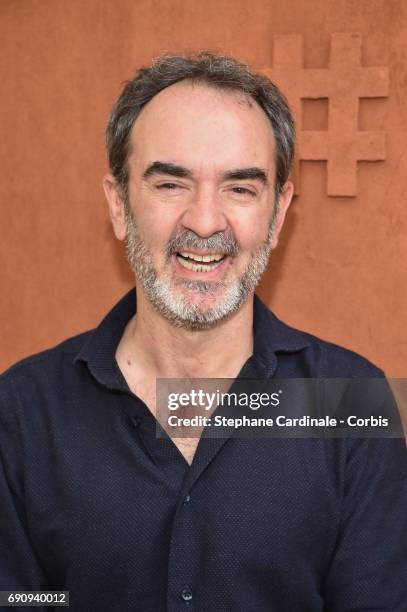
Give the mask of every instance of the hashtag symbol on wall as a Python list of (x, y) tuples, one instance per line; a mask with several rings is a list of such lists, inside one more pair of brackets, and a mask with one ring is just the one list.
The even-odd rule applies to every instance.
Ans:
[[(332, 196), (357, 196), (357, 162), (385, 160), (386, 154), (386, 133), (378, 131), (359, 131), (358, 126), (359, 98), (387, 97), (389, 86), (389, 75), (387, 67), (363, 67), (361, 63), (361, 36), (357, 34), (340, 34), (332, 34), (329, 67), (325, 69), (311, 69), (303, 67), (303, 41), (301, 35), (286, 35), (276, 36), (274, 42), (274, 58), (273, 67), (260, 70), (273, 80), (285, 94), (296, 119), (298, 151), (294, 172), (297, 194), (299, 190), (299, 160), (327, 160), (327, 195)], [(328, 98), (328, 129), (323, 131), (302, 130), (302, 99)]]

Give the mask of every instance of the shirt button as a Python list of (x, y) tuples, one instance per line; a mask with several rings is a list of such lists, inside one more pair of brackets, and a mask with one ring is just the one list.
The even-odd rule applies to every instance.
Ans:
[(185, 504), (190, 502), (191, 500), (191, 495), (189, 494), (187, 494), (184, 499), (184, 502), (183, 503)]
[(193, 596), (191, 590), (188, 588), (186, 588), (182, 590), (181, 595), (182, 599), (187, 602), (191, 601)]

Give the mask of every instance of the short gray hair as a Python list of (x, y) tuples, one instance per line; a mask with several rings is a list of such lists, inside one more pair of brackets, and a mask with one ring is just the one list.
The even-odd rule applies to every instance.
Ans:
[(256, 101), (266, 114), (271, 124), (276, 142), (276, 196), (278, 197), (289, 175), (293, 162), (295, 147), (295, 128), (294, 121), (285, 97), (273, 82), (264, 75), (253, 72), (244, 64), (229, 56), (204, 51), (194, 55), (178, 55), (166, 54), (159, 57), (150, 66), (139, 69), (132, 80), (127, 81), (123, 90), (113, 108), (107, 125), (106, 140), (108, 159), (111, 171), (124, 195), (127, 195), (129, 142), (132, 128), (142, 108), (156, 95), (164, 89), (180, 81), (189, 80), (217, 88), (242, 92)]

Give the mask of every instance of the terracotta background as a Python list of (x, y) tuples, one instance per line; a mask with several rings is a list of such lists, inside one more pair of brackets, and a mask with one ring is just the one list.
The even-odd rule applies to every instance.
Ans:
[[(389, 98), (361, 100), (359, 116), (359, 129), (387, 131), (387, 159), (383, 162), (359, 162), (357, 197), (327, 197), (325, 161), (301, 162), (301, 191), (290, 212), (283, 238), (258, 293), (284, 321), (364, 354), (394, 377), (407, 376), (407, 285), (405, 278), (407, 255), (405, 196), (407, 189), (407, 3), (402, 0), (148, 0), (0, 0), (1, 137), (0, 141), (1, 295), (0, 299), (1, 343), (0, 370), (22, 357), (96, 325), (120, 296), (133, 284), (121, 245), (112, 237), (101, 187), (101, 177), (105, 171), (104, 130), (108, 113), (126, 78), (160, 52), (205, 48), (229, 52), (258, 68), (273, 66), (273, 37), (282, 34), (303, 34), (305, 65), (310, 68), (327, 68), (331, 33), (359, 32), (362, 36), (362, 65), (390, 68)], [(304, 128), (326, 129), (326, 105), (320, 101), (303, 103)]]

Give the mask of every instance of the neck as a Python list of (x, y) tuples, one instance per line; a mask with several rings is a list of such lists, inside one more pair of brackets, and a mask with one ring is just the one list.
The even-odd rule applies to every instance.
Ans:
[(143, 370), (146, 376), (169, 378), (235, 378), (243, 365), (253, 352), (253, 293), (246, 301), (239, 310), (230, 317), (208, 330), (193, 331), (173, 326), (155, 310), (141, 289), (137, 289), (137, 314), (129, 323), (119, 345), (118, 352), (128, 365), (134, 366), (138, 371)]

